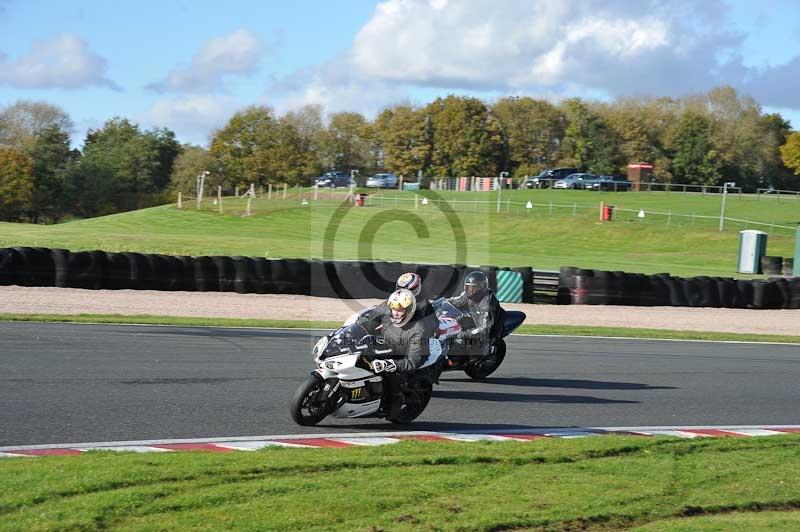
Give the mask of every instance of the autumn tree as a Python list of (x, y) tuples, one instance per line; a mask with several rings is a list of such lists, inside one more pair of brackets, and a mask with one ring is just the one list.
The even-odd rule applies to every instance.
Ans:
[(504, 139), (501, 125), (480, 99), (450, 95), (445, 98), (439, 98), (425, 107), (425, 113), (430, 117), (432, 133), (431, 172), (437, 176), (496, 176), (503, 168)]
[(370, 127), (367, 121), (361, 114), (352, 112), (340, 112), (331, 115), (328, 126), (325, 131), (321, 148), (323, 168), (327, 170), (335, 170), (348, 172), (354, 169), (360, 172), (359, 180), (364, 182), (367, 171), (374, 168), (370, 163), (370, 146), (369, 139)]
[(782, 160), (786, 167), (795, 173), (795, 175), (800, 175), (800, 133), (796, 132), (792, 132), (787, 138), (785, 143), (780, 148), (780, 152)]
[(492, 113), (499, 121), (506, 138), (510, 171), (515, 175), (537, 174), (544, 168), (553, 166), (558, 157), (559, 146), (564, 135), (565, 117), (556, 107), (548, 102), (527, 97), (510, 97), (501, 99), (492, 106)]
[(209, 152), (214, 165), (211, 174), (217, 174), (216, 178), (230, 184), (243, 185), (252, 183), (264, 185), (271, 180), (277, 181), (275, 170), (271, 165), (271, 159), (267, 151), (276, 143), (278, 124), (273, 112), (270, 108), (261, 106), (251, 106), (235, 114), (228, 122), (225, 127), (215, 133), (212, 139)]
[(43, 102), (29, 101), (22, 100), (15, 103), (5, 108), (0, 111), (0, 145), (12, 146), (21, 149), (30, 149), (35, 142), (38, 135), (47, 130), (58, 130), (69, 135), (75, 126), (68, 114), (57, 106)]
[[(186, 144), (182, 146), (181, 152), (176, 159), (173, 166), (173, 170), (171, 174), (169, 188), (173, 192), (180, 192), (194, 194), (196, 189), (196, 182), (197, 178), (201, 173), (210, 169), (212, 162), (208, 150), (202, 147), (193, 145)], [(206, 182), (208, 186), (214, 187), (218, 184), (223, 184), (215, 181), (210, 177)], [(212, 177), (216, 179), (217, 175)]]
[(403, 105), (382, 111), (376, 119), (374, 126), (381, 143), (384, 167), (398, 175), (410, 176), (417, 176), (420, 171), (424, 173), (430, 163), (431, 149), (431, 137), (430, 120), (423, 111), (407, 105)]
[(21, 150), (9, 147), (0, 147), (0, 220), (15, 221), (21, 220), (26, 211), (30, 208), (34, 187), (34, 181), (32, 173), (32, 160)]

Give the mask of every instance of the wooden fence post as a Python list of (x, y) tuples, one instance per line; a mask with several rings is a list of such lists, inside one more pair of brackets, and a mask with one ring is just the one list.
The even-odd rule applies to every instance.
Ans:
[(178, 195), (177, 207), (178, 209), (182, 209), (182, 192), (179, 192)]
[(219, 185), (218, 188), (218, 201), (219, 213), (223, 215), (222, 195), (221, 189), (221, 185)]

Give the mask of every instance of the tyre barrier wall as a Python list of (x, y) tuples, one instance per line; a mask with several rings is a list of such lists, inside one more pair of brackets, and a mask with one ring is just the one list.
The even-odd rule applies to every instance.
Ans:
[[(291, 294), (352, 299), (372, 299), (384, 297), (393, 290), (395, 281), (400, 274), (411, 271), (423, 276), (423, 296), (430, 298), (455, 295), (461, 291), (465, 275), (476, 268), (463, 265), (438, 265), (391, 262), (369, 262), (210, 256), (197, 257), (96, 251), (71, 252), (67, 250), (32, 247), (0, 248), (0, 285), (47, 286), (98, 289), (116, 289)], [(562, 267), (559, 274), (556, 302), (562, 304), (579, 304), (787, 309), (800, 309), (800, 278), (774, 278), (764, 281), (700, 276), (686, 279), (664, 273), (652, 275)], [(530, 268), (499, 268), (492, 266), (480, 266), (489, 278), (491, 288), (497, 293), (497, 270), (520, 273), (523, 283), (523, 303), (534, 302), (535, 272)]]
[(559, 274), (558, 304), (585, 304), (608, 305), (701, 307), (767, 309), (800, 309), (800, 277), (790, 278), (771, 278), (765, 281), (701, 276), (689, 278), (674, 277), (666, 273), (651, 275), (583, 269), (572, 267), (561, 267)]
[[(147, 290), (291, 294), (354, 299), (384, 298), (394, 290), (396, 279), (404, 272), (418, 272), (423, 278), (423, 295), (429, 298), (455, 295), (461, 291), (465, 275), (476, 268), (463, 265), (438, 265), (391, 262), (330, 261), (293, 259), (272, 259), (245, 257), (207, 256), (194, 257), (126, 252), (85, 251), (73, 252), (63, 249), (15, 247), (0, 249), (0, 285), (49, 286), (91, 289), (126, 289)], [(532, 299), (532, 270), (528, 268), (512, 268), (523, 277), (526, 301)], [(482, 266), (490, 281), (490, 287), (497, 290), (496, 267)]]

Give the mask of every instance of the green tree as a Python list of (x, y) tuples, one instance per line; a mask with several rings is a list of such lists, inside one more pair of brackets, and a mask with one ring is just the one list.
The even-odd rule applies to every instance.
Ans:
[(599, 115), (594, 112), (579, 98), (567, 99), (563, 104), (563, 110), (567, 120), (567, 125), (560, 152), (560, 163), (565, 166), (574, 166), (582, 170), (587, 170), (597, 174), (613, 174), (622, 166), (622, 158), (618, 150), (619, 141), (615, 137), (614, 132)]
[(174, 164), (177, 158), (181, 153), (182, 147), (176, 139), (174, 132), (166, 128), (158, 128), (144, 132), (144, 141), (156, 155), (156, 164), (153, 169), (151, 177), (151, 189), (154, 191), (163, 191), (168, 187)]
[(763, 157), (763, 171), (757, 183), (759, 187), (770, 185), (780, 189), (795, 189), (800, 188), (800, 179), (784, 162), (780, 148), (785, 145), (791, 133), (790, 123), (777, 113), (773, 113), (761, 116), (761, 128), (766, 139)]
[[(138, 208), (145, 204), (152, 204), (162, 199), (153, 195), (163, 192), (168, 183), (174, 161), (180, 149), (171, 131), (162, 128), (142, 133), (137, 125), (124, 118), (117, 117), (106, 122), (103, 128), (89, 131), (85, 140), (83, 154), (78, 167), (68, 172), (70, 201), (81, 203), (83, 214), (92, 213), (94, 207), (97, 213)], [(102, 191), (106, 196), (100, 201), (90, 201), (85, 198), (96, 197), (96, 191)], [(89, 185), (96, 188), (92, 191), (88, 190)], [(97, 179), (105, 180), (101, 186)]]
[(69, 206), (69, 212), (79, 217), (91, 217), (102, 215), (111, 214), (118, 211), (122, 202), (113, 167), (97, 156), (82, 158), (78, 164), (71, 164), (66, 168), (64, 188), (66, 200)]
[(493, 176), (504, 170), (505, 142), (501, 124), (491, 113), (480, 99), (450, 95), (445, 98), (438, 98), (424, 109), (430, 117), (432, 132), (431, 171), (435, 176)]
[(719, 181), (721, 176), (720, 171), (723, 163), (713, 146), (711, 139), (711, 125), (709, 119), (703, 115), (690, 111), (683, 114), (669, 138), (668, 147), (671, 151), (672, 159), (672, 171), (676, 182), (686, 184), (712, 185)]
[(18, 148), (0, 147), (0, 219), (7, 221), (16, 221), (21, 220), (24, 213), (29, 210), (34, 188), (34, 179), (32, 173), (33, 164), (30, 158)]
[(69, 134), (56, 126), (52, 126), (40, 131), (27, 152), (32, 160), (32, 173), (34, 180), (34, 188), (28, 218), (35, 223), (43, 219), (54, 222), (58, 220), (68, 208), (64, 201), (65, 183), (67, 169), (70, 164), (79, 160), (81, 152), (70, 149), (70, 141)]

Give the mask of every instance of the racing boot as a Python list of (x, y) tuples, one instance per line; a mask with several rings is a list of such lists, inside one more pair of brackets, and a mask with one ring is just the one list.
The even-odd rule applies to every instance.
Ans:
[(402, 415), (403, 411), (406, 407), (405, 401), (405, 397), (403, 393), (393, 393), (391, 396), (389, 415), (392, 419), (397, 419)]

